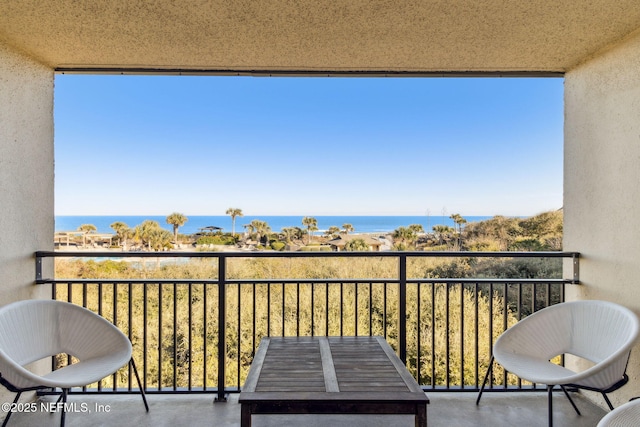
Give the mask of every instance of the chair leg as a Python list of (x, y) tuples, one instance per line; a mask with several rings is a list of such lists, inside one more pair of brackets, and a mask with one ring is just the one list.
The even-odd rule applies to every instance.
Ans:
[(478, 405), (485, 387), (487, 380), (490, 375), (492, 371), (494, 359), (494, 358), (493, 354), (490, 359), (489, 365), (486, 373), (480, 390), (476, 401), (476, 405)]
[(562, 384), (561, 387), (565, 395), (569, 400), (577, 414), (580, 415), (581, 415), (580, 411), (579, 410), (570, 396), (566, 389)]
[(65, 419), (66, 415), (65, 408), (67, 400), (67, 396), (69, 389), (63, 388), (62, 390), (62, 394), (59, 400), (60, 402), (60, 399), (62, 403), (61, 408), (61, 418), (60, 427), (64, 427), (65, 423)]
[(149, 407), (146, 398), (145, 392), (140, 379), (135, 363), (133, 357), (130, 359), (130, 363), (132, 367), (137, 380), (138, 385), (140, 390), (143, 401), (145, 407), (147, 412), (149, 412)]
[[(11, 410), (10, 409), (7, 413), (7, 414), (2, 425), (2, 427), (4, 427), (6, 426), (8, 422), (10, 417), (12, 414)], [(18, 401), (20, 397), (22, 392), (17, 392), (17, 394), (13, 401), (13, 404), (12, 406), (13, 408)]]
[(554, 387), (553, 385), (549, 385), (547, 386), (548, 398), (548, 425), (549, 427), (553, 427), (553, 410), (552, 395), (552, 391)]
[(610, 410), (613, 410), (614, 408), (610, 401), (605, 392), (601, 392)]

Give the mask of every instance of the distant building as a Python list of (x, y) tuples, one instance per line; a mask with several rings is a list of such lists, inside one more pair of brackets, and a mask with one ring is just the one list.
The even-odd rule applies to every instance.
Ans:
[(344, 251), (345, 245), (349, 242), (356, 239), (360, 239), (364, 240), (369, 247), (371, 251), (379, 251), (383, 243), (378, 240), (371, 237), (367, 235), (350, 234), (344, 234), (327, 242), (327, 244), (331, 245), (333, 251)]
[(68, 246), (72, 245), (77, 246), (81, 237), (82, 240), (82, 246), (84, 247), (88, 245), (93, 246), (103, 246), (110, 247), (114, 236), (113, 234), (103, 233), (88, 233), (81, 231), (63, 231), (54, 233), (54, 245), (58, 247), (62, 246), (64, 244)]

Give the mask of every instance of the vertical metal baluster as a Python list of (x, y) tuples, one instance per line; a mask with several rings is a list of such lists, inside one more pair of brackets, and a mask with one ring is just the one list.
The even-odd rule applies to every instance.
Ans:
[(369, 308), (369, 336), (373, 336), (373, 283), (370, 282), (369, 285), (369, 304), (368, 302)]
[(445, 286), (445, 338), (445, 356), (446, 354), (445, 365), (446, 374), (445, 385), (446, 389), (449, 389), (450, 385), (450, 337), (450, 306), (449, 302), (450, 296), (450, 283), (446, 283)]
[[(493, 312), (494, 290), (493, 283), (489, 283), (489, 319), (488, 342), (488, 351), (490, 355), (492, 355), (493, 339)], [(489, 381), (490, 388), (493, 389), (495, 376), (494, 375), (495, 370), (491, 368), (491, 375)]]
[(330, 322), (329, 324), (330, 318), (329, 314), (330, 310), (329, 288), (329, 282), (325, 283), (325, 336), (329, 336), (329, 328)]
[(161, 283), (158, 283), (158, 315), (158, 390), (161, 391), (163, 386), (162, 379), (162, 362), (163, 328), (162, 326), (163, 322), (163, 287)]
[(431, 283), (431, 320), (432, 324), (431, 331), (431, 387), (435, 388), (436, 385), (435, 380), (436, 376), (435, 371), (437, 353), (436, 350), (435, 331), (437, 326), (436, 323), (436, 283)]
[(340, 296), (339, 303), (339, 324), (340, 336), (344, 336), (343, 327), (344, 322), (343, 313), (344, 298), (343, 296), (344, 288), (344, 284), (340, 282), (339, 295)]
[(208, 358), (208, 346), (207, 344), (208, 340), (207, 327), (209, 316), (207, 308), (208, 300), (208, 289), (209, 285), (207, 283), (203, 283), (203, 362), (203, 390), (208, 390), (208, 384), (207, 380), (208, 376), (207, 367), (209, 363)]
[[(508, 290), (507, 285), (505, 282), (503, 285), (503, 303), (502, 312), (503, 320), (502, 331), (505, 331), (507, 329), (508, 321), (507, 315), (508, 307)], [(507, 380), (508, 374), (506, 370), (504, 370), (503, 383), (503, 388), (507, 389)]]
[(407, 278), (407, 259), (406, 255), (402, 254), (399, 257), (399, 287), (398, 336), (398, 344), (399, 356), (404, 365), (406, 364), (407, 348), (407, 298), (406, 294)]
[(479, 308), (479, 297), (478, 292), (479, 286), (477, 282), (474, 285), (473, 295), (474, 305), (475, 305), (474, 312), (474, 320), (475, 324), (474, 329), (474, 372), (475, 384), (476, 388), (480, 388), (479, 369)]
[[(132, 303), (133, 297), (133, 286), (131, 281), (128, 284), (128, 330), (128, 334), (129, 340), (133, 342), (133, 301)], [(130, 393), (132, 390), (132, 371), (131, 362), (128, 365), (128, 376), (127, 374), (128, 384), (127, 389)], [(134, 353), (132, 349), (132, 357), (134, 357)]]
[(241, 387), (241, 341), (242, 337), (241, 324), (241, 284), (237, 282), (237, 311), (238, 309), (237, 318), (237, 345), (236, 349), (237, 365), (237, 380), (236, 384), (239, 391)]
[(257, 340), (256, 333), (256, 284), (252, 282), (252, 310), (253, 322), (252, 329), (252, 354), (255, 354), (256, 348), (256, 338)]
[(220, 402), (226, 401), (225, 393), (226, 377), (226, 258), (221, 255), (218, 258), (218, 344), (218, 385), (217, 396), (215, 401)]
[[(117, 314), (118, 308), (117, 286), (117, 284), (113, 283), (112, 285), (113, 291), (113, 323), (117, 328), (118, 318)], [(112, 391), (114, 394), (117, 390), (117, 372), (114, 372), (112, 376)]]
[(417, 316), (416, 320), (417, 324), (416, 349), (417, 347), (416, 362), (416, 378), (419, 385), (422, 385), (421, 378), (421, 351), (422, 353), (421, 344), (421, 331), (420, 327), (421, 323), (421, 283), (417, 281), (416, 286), (416, 290), (417, 300), (416, 304)]
[(286, 315), (285, 304), (286, 306), (285, 299), (285, 284), (283, 281), (282, 286), (282, 314), (281, 318), (282, 326), (282, 335), (284, 338), (285, 334), (285, 327)]
[(271, 283), (266, 283), (267, 289), (267, 336), (270, 337), (271, 335)]
[(314, 285), (315, 284), (311, 283), (309, 285), (311, 289), (311, 305), (310, 309), (311, 313), (311, 337), (315, 336), (315, 311), (314, 290)]
[[(523, 289), (524, 284), (523, 283), (519, 283), (517, 284), (516, 284), (518, 292), (517, 295), (517, 310), (516, 317), (518, 321), (522, 318), (522, 310), (521, 310), (523, 302), (522, 303)], [(522, 381), (520, 377), (519, 378), (518, 376), (517, 381), (518, 388), (522, 388)]]
[(464, 370), (465, 363), (464, 342), (465, 332), (464, 334), (465, 328), (464, 315), (465, 311), (464, 304), (464, 295), (465, 287), (464, 283), (460, 283), (460, 332), (459, 330), (460, 338), (460, 349), (459, 347), (460, 355), (460, 370), (461, 374), (460, 379), (460, 385), (463, 390), (465, 387), (465, 375), (464, 377), (465, 369)]
[[(103, 285), (102, 283), (98, 283), (98, 313), (102, 318), (103, 316)], [(99, 381), (98, 382), (98, 392), (102, 392), (102, 380), (101, 380)], [(87, 386), (83, 387), (83, 391), (86, 391), (86, 387)]]
[(177, 308), (177, 284), (175, 281), (173, 284), (173, 331), (172, 335), (173, 341), (172, 363), (173, 367), (173, 376), (172, 380), (173, 390), (177, 390), (177, 344), (178, 346), (177, 339), (178, 332), (177, 325), (177, 319), (178, 315)]
[(385, 282), (383, 285), (383, 335), (386, 340), (387, 338), (387, 289), (388, 283)]
[(300, 282), (296, 283), (296, 332), (296, 336), (300, 337)]
[(85, 308), (87, 308), (88, 300), (88, 285), (87, 283), (83, 283), (81, 284), (82, 290), (82, 306)]
[(187, 387), (190, 392), (192, 389), (192, 371), (193, 367), (192, 363), (193, 355), (193, 349), (192, 345), (193, 335), (193, 310), (192, 306), (193, 300), (193, 283), (188, 283), (188, 301), (187, 305), (188, 313), (188, 318), (189, 322), (188, 326), (188, 370)]
[(147, 296), (148, 290), (148, 284), (149, 283), (145, 282), (142, 284), (143, 288), (143, 385), (146, 391), (147, 388), (148, 368), (147, 352), (148, 346), (148, 306), (147, 302), (148, 300)]
[(354, 327), (355, 336), (358, 336), (358, 314), (359, 310), (358, 303), (358, 282), (353, 283), (354, 289), (354, 322), (355, 326)]

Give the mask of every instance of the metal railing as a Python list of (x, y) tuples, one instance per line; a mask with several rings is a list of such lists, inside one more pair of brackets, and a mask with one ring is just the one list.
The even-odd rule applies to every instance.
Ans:
[[(254, 352), (262, 336), (340, 335), (383, 335), (425, 390), (477, 390), (488, 363), (493, 342), (505, 329), (521, 318), (544, 307), (564, 301), (564, 285), (579, 283), (579, 254), (572, 252), (155, 252), (77, 252), (36, 252), (36, 283), (51, 285), (52, 298), (76, 303), (96, 312), (114, 323), (131, 339), (146, 391), (161, 393), (203, 392), (216, 393), (219, 400), (223, 400), (226, 393), (239, 391), (248, 371)], [(88, 260), (136, 258), (138, 272), (161, 271), (169, 260), (188, 275), (203, 264), (210, 269), (209, 277), (171, 279), (155, 278), (43, 278), (43, 263), (46, 258), (66, 258)], [(559, 277), (515, 278), (477, 277), (417, 277), (424, 259), (452, 258), (467, 267), (494, 261), (516, 263), (520, 261), (542, 263), (554, 271), (562, 271), (563, 259), (572, 259), (571, 279)], [(337, 277), (325, 273), (322, 278), (294, 277), (300, 262), (316, 265), (338, 262), (352, 264), (364, 259), (372, 264), (387, 263), (393, 267), (394, 277)], [(292, 272), (285, 277), (244, 277), (234, 266), (238, 263), (259, 263), (265, 260), (285, 260)], [(132, 373), (124, 369), (85, 391), (112, 392), (131, 392)], [(490, 390), (524, 389), (530, 386), (495, 368)], [(69, 357), (57, 356), (52, 363), (54, 369), (71, 362)], [(260, 265), (268, 276), (270, 264)]]

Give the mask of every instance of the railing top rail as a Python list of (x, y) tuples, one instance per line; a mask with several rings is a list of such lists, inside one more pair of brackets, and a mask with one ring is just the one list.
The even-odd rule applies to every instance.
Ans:
[[(294, 284), (315, 284), (319, 285), (332, 284), (388, 284), (401, 282), (398, 278), (386, 278), (320, 279), (225, 279), (224, 284), (240, 285), (253, 284), (259, 285), (264, 284), (271, 285)], [(42, 279), (37, 281), (38, 284), (52, 283), (61, 284), (70, 284), (74, 283), (81, 284), (133, 284), (137, 285), (152, 284), (170, 285), (177, 284), (217, 284), (221, 282), (217, 279), (128, 279), (124, 278), (116, 279), (93, 279), (71, 278), (62, 278), (58, 279)], [(412, 278), (405, 281), (409, 284), (421, 283), (440, 284), (529, 284), (572, 283), (571, 279), (542, 279), (520, 278)]]
[(401, 251), (379, 252), (332, 252), (310, 251), (306, 252), (296, 251), (253, 251), (249, 252), (245, 251), (222, 252), (208, 251), (179, 252), (175, 251), (161, 252), (125, 252), (103, 251), (37, 251), (34, 255), (38, 258), (63, 257), (83, 257), (92, 258), (96, 257), (119, 258), (131, 257), (140, 258), (257, 258), (265, 257), (267, 258), (352, 257), (455, 257), (478, 258), (486, 257), (507, 258), (576, 258), (580, 256), (580, 252), (548, 251), (525, 252), (505, 251), (492, 252), (456, 251)]

